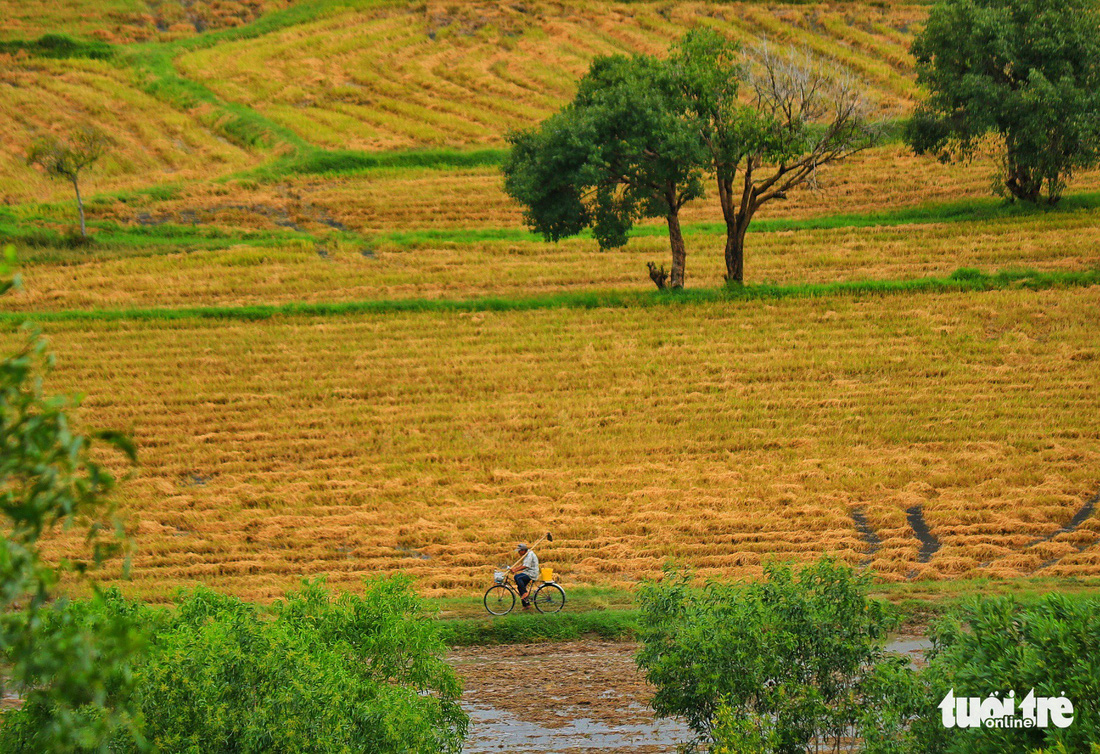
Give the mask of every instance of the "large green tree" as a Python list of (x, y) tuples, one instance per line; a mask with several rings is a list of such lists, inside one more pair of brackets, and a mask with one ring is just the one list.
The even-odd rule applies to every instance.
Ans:
[(1073, 172), (1096, 164), (1100, 155), (1100, 14), (1096, 0), (941, 0), (932, 8), (927, 24), (912, 44), (920, 83), (928, 89), (929, 97), (918, 108), (907, 128), (907, 138), (917, 153), (936, 153), (943, 161), (971, 157), (987, 135), (995, 135), (1003, 160), (1003, 188), (1011, 197), (1037, 203), (1045, 186), (1047, 202), (1056, 204)]
[[(679, 219), (681, 207), (703, 193), (702, 171), (706, 153), (697, 129), (683, 114), (676, 83), (664, 61), (642, 55), (598, 57), (580, 83), (575, 100), (535, 129), (510, 134), (512, 148), (504, 166), (505, 190), (524, 206), (527, 223), (549, 240), (558, 240), (591, 227), (602, 249), (623, 246), (634, 223), (643, 218), (663, 218), (667, 223), (672, 256), (669, 286), (679, 288), (685, 284), (686, 250)], [(660, 287), (664, 283), (657, 274), (653, 276)]]
[[(725, 260), (727, 281), (743, 282), (745, 234), (756, 212), (765, 203), (785, 197), (790, 190), (815, 178), (820, 167), (840, 161), (879, 142), (883, 128), (871, 119), (858, 82), (847, 72), (825, 62), (802, 50), (778, 50), (764, 44), (744, 54), (738, 45), (712, 29), (693, 29), (674, 46), (669, 63), (681, 94), (684, 111), (696, 124), (705, 145), (708, 171), (715, 176), (718, 198), (726, 227)], [(747, 85), (751, 95), (741, 97), (741, 84)]]

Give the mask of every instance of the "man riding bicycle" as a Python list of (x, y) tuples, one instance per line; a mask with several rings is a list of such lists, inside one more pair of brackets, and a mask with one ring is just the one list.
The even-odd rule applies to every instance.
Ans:
[(522, 560), (508, 570), (512, 572), (521, 597), (521, 603), (524, 609), (530, 609), (530, 600), (528, 594), (528, 588), (530, 583), (539, 577), (539, 561), (534, 551), (530, 549), (526, 543), (518, 543), (515, 550), (522, 555)]

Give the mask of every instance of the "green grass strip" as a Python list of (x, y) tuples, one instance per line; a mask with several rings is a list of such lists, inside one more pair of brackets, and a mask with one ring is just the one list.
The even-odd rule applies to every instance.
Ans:
[(246, 106), (224, 100), (202, 84), (181, 76), (174, 66), (171, 48), (164, 45), (148, 47), (130, 53), (127, 59), (144, 77), (143, 91), (180, 110), (189, 110), (205, 104), (213, 108), (218, 114), (216, 126), (222, 134), (241, 147), (269, 147), (284, 143), (297, 150), (307, 151), (314, 148), (291, 130), (275, 122)]
[[(315, 148), (290, 157), (279, 158), (261, 166), (226, 177), (226, 179), (245, 178), (267, 182), (274, 182), (291, 176), (321, 174), (350, 175), (382, 169), (456, 169), (498, 166), (503, 164), (510, 150), (505, 147), (472, 150), (452, 148), (381, 151), (331, 150)], [(899, 123), (890, 123), (887, 132), (890, 136), (884, 143), (898, 141)]]
[(588, 637), (595, 637), (609, 641), (627, 641), (635, 638), (639, 610), (615, 610), (611, 611), (563, 612), (549, 615), (516, 613), (501, 617), (447, 619), (438, 621), (440, 635), (449, 646), (460, 646), (573, 641)]
[(203, 104), (213, 107), (221, 117), (215, 119), (217, 129), (233, 142), (246, 147), (273, 147), (281, 144), (292, 147), (299, 156), (321, 151), (292, 130), (274, 121), (245, 105), (223, 99), (201, 83), (183, 77), (174, 66), (174, 58), (181, 54), (230, 42), (252, 39), (315, 20), (335, 11), (382, 5), (385, 0), (314, 0), (296, 4), (284, 9), (265, 14), (249, 24), (200, 34), (190, 38), (168, 42), (155, 42), (128, 46), (123, 59), (144, 75), (144, 91), (178, 109), (187, 110)]
[[(239, 244), (265, 247), (296, 240), (316, 240), (319, 244), (335, 238), (372, 247), (384, 244), (402, 248), (416, 248), (441, 244), (508, 243), (542, 243), (542, 237), (523, 228), (437, 229), (385, 232), (363, 236), (351, 231), (327, 232), (322, 239), (304, 231), (284, 230), (256, 231), (228, 231), (211, 224), (195, 225), (162, 224), (148, 227), (123, 225), (107, 221), (93, 221), (89, 225), (97, 230), (94, 244), (79, 252), (40, 250), (52, 243), (63, 246), (60, 233), (35, 226), (52, 220), (42, 213), (71, 211), (66, 204), (45, 204), (22, 207), (18, 216), (13, 208), (0, 207), (0, 241), (37, 250), (23, 256), (26, 264), (57, 263), (67, 264), (123, 256), (143, 256), (188, 251), (222, 249)], [(798, 219), (761, 219), (750, 225), (749, 232), (754, 233), (992, 221), (1017, 218), (1057, 216), (1100, 208), (1100, 191), (1067, 197), (1057, 206), (1009, 204), (993, 199), (976, 199), (868, 213), (854, 213)], [(723, 235), (726, 229), (719, 223), (693, 223), (682, 226), (686, 236)], [(667, 232), (663, 225), (643, 225), (633, 228), (632, 237), (663, 237)], [(434, 152), (416, 153), (429, 160)], [(578, 237), (591, 239), (587, 231)]]
[(291, 156), (280, 158), (255, 168), (228, 176), (225, 180), (242, 178), (266, 182), (273, 182), (287, 177), (299, 175), (347, 175), (382, 169), (404, 169), (425, 168), (434, 169), (488, 167), (501, 165), (507, 153), (506, 149), (461, 150), (457, 149), (399, 150), (384, 152), (370, 152), (351, 150), (325, 150), (312, 148)]
[(963, 267), (948, 277), (928, 277), (904, 280), (871, 280), (781, 286), (767, 284), (691, 289), (676, 291), (607, 291), (571, 292), (519, 298), (484, 297), (462, 300), (440, 299), (392, 299), (323, 303), (293, 303), (269, 305), (67, 310), (0, 313), (0, 323), (15, 325), (26, 321), (43, 322), (116, 321), (167, 321), (202, 319), (252, 321), (294, 316), (313, 317), (398, 313), (504, 312), (549, 309), (587, 309), (667, 306), (794, 298), (807, 298), (1025, 289), (1033, 290), (1100, 285), (1100, 270), (1044, 272), (1010, 270), (987, 274)]

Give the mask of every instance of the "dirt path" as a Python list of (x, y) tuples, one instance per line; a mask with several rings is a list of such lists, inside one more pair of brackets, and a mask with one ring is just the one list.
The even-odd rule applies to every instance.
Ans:
[[(656, 720), (647, 705), (653, 691), (633, 663), (637, 644), (590, 641), (465, 648), (453, 651), (448, 658), (466, 684), (462, 704), (471, 717), (470, 733), (464, 751), (470, 754), (487, 754), (491, 752), (544, 752), (548, 754), (672, 754), (678, 744), (691, 738), (688, 728), (677, 720)], [(915, 663), (921, 663), (929, 641), (919, 636), (897, 636), (886, 646), (889, 650), (910, 656)]]

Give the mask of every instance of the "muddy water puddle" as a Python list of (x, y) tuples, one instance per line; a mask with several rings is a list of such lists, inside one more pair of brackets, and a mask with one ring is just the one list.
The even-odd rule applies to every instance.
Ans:
[[(470, 716), (470, 731), (464, 751), (470, 754), (543, 752), (547, 754), (672, 754), (680, 743), (691, 739), (691, 732), (681, 720), (656, 719), (647, 706), (653, 692), (633, 662), (637, 644), (590, 641), (455, 649), (448, 658), (465, 683), (462, 705)], [(915, 665), (921, 664), (929, 643), (921, 636), (899, 636), (891, 640), (886, 649), (909, 656)]]
[(473, 754), (493, 752), (544, 752), (552, 754), (634, 752), (653, 754), (676, 751), (677, 744), (690, 738), (690, 730), (678, 720), (656, 719), (646, 705), (653, 692), (633, 663), (636, 644), (583, 641), (575, 642), (471, 648), (454, 651), (448, 659), (465, 681), (463, 706), (471, 717), (470, 732), (464, 751)]

